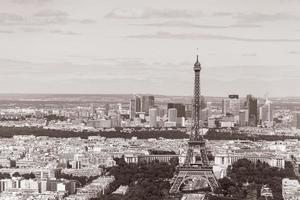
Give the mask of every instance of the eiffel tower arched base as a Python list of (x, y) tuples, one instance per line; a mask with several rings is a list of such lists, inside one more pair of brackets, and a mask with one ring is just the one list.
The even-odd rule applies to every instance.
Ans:
[(170, 194), (174, 195), (178, 195), (186, 193), (210, 193), (216, 190), (219, 186), (217, 181), (212, 170), (212, 168), (208, 167), (209, 168), (191, 167), (179, 167), (179, 172), (169, 192)]

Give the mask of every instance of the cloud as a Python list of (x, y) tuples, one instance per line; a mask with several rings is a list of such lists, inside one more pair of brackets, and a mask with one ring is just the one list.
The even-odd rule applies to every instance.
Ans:
[(300, 53), (300, 51), (289, 51), (288, 53), (290, 54), (299, 55)]
[(11, 25), (20, 26), (39, 26), (55, 24), (68, 24), (73, 23), (86, 24), (95, 23), (95, 21), (91, 19), (77, 19), (73, 18), (67, 13), (63, 11), (59, 10), (51, 10), (47, 9), (49, 10), (42, 10), (38, 12), (31, 16), (22, 16), (17, 14), (7, 13), (0, 13), (0, 25), (13, 26)]
[(69, 14), (67, 12), (59, 10), (53, 10), (50, 9), (46, 10), (42, 10), (34, 14), (35, 15), (31, 18), (32, 20), (32, 24), (40, 25), (55, 24), (62, 24), (77, 23), (86, 24), (90, 23), (94, 23), (95, 21), (91, 19), (77, 19), (71, 18)]
[(106, 18), (123, 19), (137, 19), (158, 18), (189, 18), (193, 17), (202, 16), (202, 12), (198, 11), (190, 11), (182, 9), (159, 9), (161, 10), (155, 9), (147, 9), (119, 8), (120, 9), (115, 9), (105, 15)]
[(213, 11), (212, 16), (222, 16), (220, 17), (228, 16), (232, 16), (232, 13), (228, 12), (214, 12)]
[(254, 53), (253, 53), (246, 53), (241, 55), (244, 57), (254, 57), (258, 55)]
[[(256, 83), (269, 82), (269, 83), (276, 82), (283, 82), (281, 83), (295, 81), (300, 75), (299, 67), (295, 65), (221, 65), (217, 66), (208, 66), (203, 69), (205, 74), (202, 78), (207, 79), (224, 82), (230, 82), (232, 81), (239, 84), (238, 88), (241, 90), (244, 89), (240, 86), (243, 85), (250, 80), (256, 81)], [(253, 88), (252, 92), (256, 92), (256, 91), (260, 90), (262, 85), (258, 84), (257, 86), (252, 86)], [(275, 85), (273, 89), (276, 89)], [(267, 73), (261, 73), (264, 72), (269, 72)], [(286, 88), (287, 89), (290, 87)]]
[(31, 27), (22, 27), (17, 30), (20, 30), (26, 33), (42, 32), (45, 30), (41, 28)]
[(172, 39), (193, 40), (199, 39), (210, 40), (228, 40), (232, 41), (251, 42), (300, 42), (300, 38), (290, 39), (292, 38), (276, 38), (272, 39), (262, 38), (250, 38), (242, 37), (230, 36), (220, 35), (208, 34), (192, 33), (176, 34), (168, 32), (158, 32), (153, 34), (149, 34), (131, 35), (127, 36), (128, 38), (143, 39)]
[(0, 33), (14, 33), (18, 32), (31, 33), (48, 33), (53, 34), (70, 35), (83, 35), (82, 33), (71, 31), (73, 30), (69, 30), (51, 29), (44, 28), (30, 27), (19, 27), (21, 28), (16, 28), (14, 31), (10, 30), (0, 30)]
[(69, 16), (69, 14), (63, 11), (59, 10), (42, 10), (38, 12), (35, 15), (35, 16), (40, 17), (64, 17)]
[(0, 35), (1, 33), (6, 34), (10, 34), (15, 32), (11, 30), (0, 30)]
[(253, 13), (239, 13), (234, 16), (235, 19), (239, 22), (247, 24), (247, 23), (251, 23), (268, 22), (272, 22), (284, 20), (299, 20), (300, 18), (299, 16), (297, 16), (287, 13), (281, 13), (283, 12), (278, 13), (268, 14), (255, 12)]
[[(109, 58), (107, 59), (102, 59), (96, 64), (77, 64), (68, 62), (42, 63), (3, 59), (0, 59), (0, 67), (5, 66), (0, 75), (0, 88), (2, 92), (10, 91), (11, 92), (50, 92), (55, 93), (59, 92), (68, 93), (99, 93), (100, 90), (103, 93), (112, 92), (117, 93), (148, 92), (154, 92), (163, 93), (173, 91), (174, 87), (180, 88), (183, 73), (180, 71), (174, 71), (173, 76), (169, 76), (170, 69), (176, 67), (183, 67), (176, 63), (146, 63), (137, 58)], [(177, 82), (168, 87), (163, 88), (164, 92), (156, 89), (161, 87), (166, 81), (171, 82), (174, 76), (176, 77)], [(4, 82), (12, 82), (9, 89), (4, 87)], [(18, 82), (22, 82), (21, 86)]]
[(54, 34), (69, 35), (82, 35), (82, 33), (75, 32), (71, 31), (57, 30), (51, 30), (48, 32)]
[(163, 27), (180, 27), (185, 28), (183, 27), (190, 28), (198, 28), (215, 29), (219, 29), (238, 28), (258, 28), (262, 27), (260, 25), (248, 24), (241, 24), (223, 25), (201, 25), (192, 23), (185, 21), (168, 21), (164, 22), (157, 23), (139, 24), (134, 24), (132, 25), (144, 26)]
[[(168, 76), (168, 71), (173, 68), (182, 68), (181, 63), (152, 63), (154, 62), (147, 63), (142, 60), (144, 59), (134, 58), (119, 58), (97, 59), (97, 62), (84, 62), (82, 65), (75, 61), (77, 56), (71, 56), (70, 60), (71, 62), (44, 63), (25, 61), (20, 60), (0, 59), (0, 67), (5, 66), (0, 75), (0, 77), (4, 78), (9, 75), (13, 75), (17, 76), (17, 74), (28, 76), (34, 76), (41, 77), (50, 75), (57, 76), (62, 78), (66, 77), (79, 78), (94, 79), (92, 78), (115, 79), (121, 78), (144, 79), (151, 79), (157, 77), (163, 77), (162, 79)], [(80, 55), (79, 59), (83, 58)], [(157, 74), (154, 77), (153, 74)]]
[[(125, 58), (108, 58), (109, 63), (87, 64), (80, 65), (68, 62), (64, 63), (39, 63), (4, 59), (0, 59), (0, 66), (6, 66), (1, 68), (0, 81), (0, 88), (2, 92), (55, 93), (100, 93), (135, 93), (150, 93), (161, 94), (192, 95), (193, 74), (191, 62), (182, 63), (164, 62), (152, 62), (148, 64), (139, 59)], [(273, 95), (279, 96), (290, 95), (296, 91), (288, 89), (299, 82), (300, 71), (298, 70), (298, 66), (287, 66), (279, 65), (273, 66), (255, 65), (225, 66), (221, 66), (209, 66), (204, 68), (202, 80), (202, 90), (205, 95), (226, 95), (233, 90), (243, 96), (248, 93), (263, 96), (267, 90)], [(7, 82), (11, 83), (9, 88), (5, 87)], [(169, 75), (170, 67), (172, 70), (172, 76)], [(260, 73), (265, 70), (269, 73)], [(164, 84), (170, 82), (175, 84)], [(300, 92), (299, 87), (296, 92)]]
[(53, 1), (51, 0), (12, 0), (13, 3), (22, 4), (42, 4)]
[(76, 20), (82, 24), (91, 24), (96, 23), (96, 20), (90, 19), (84, 19), (80, 20)]
[(10, 25), (23, 23), (25, 20), (23, 16), (15, 14), (7, 13), (0, 13), (0, 24), (3, 25)]
[[(68, 62), (42, 63), (4, 59), (0, 59), (1, 74), (0, 75), (0, 88), (2, 92), (26, 92), (33, 93), (37, 92), (50, 93), (55, 93), (59, 92), (66, 93), (104, 93), (145, 93), (187, 95), (192, 94), (193, 76), (192, 68), (193, 62), (154, 62), (146, 63), (146, 59), (132, 58), (117, 58), (100, 58), (98, 64), (77, 64)], [(298, 66), (282, 65), (219, 65), (217, 66), (208, 66), (203, 69), (202, 90), (205, 95), (226, 95), (233, 90), (242, 95), (249, 93), (263, 96), (267, 90), (273, 95), (282, 96), (300, 92), (299, 88), (295, 91), (293, 86), (299, 83), (300, 72)], [(9, 89), (7, 86), (7, 82), (11, 83)], [(169, 75), (172, 68), (172, 76)], [(73, 56), (70, 60), (74, 61)], [(164, 84), (167, 82), (173, 84)], [(261, 73), (265, 71), (269, 73)]]
[(300, 18), (300, 16), (295, 15), (285, 12), (266, 13), (256, 12), (245, 13), (229, 12), (214, 12), (210, 15), (213, 17), (220, 17), (224, 18), (225, 17), (230, 17), (226, 19), (231, 19), (235, 21), (235, 25), (232, 27), (239, 27), (241, 28), (246, 27), (250, 28), (252, 25), (253, 29), (255, 27), (263, 27), (259, 24), (264, 23), (270, 23), (280, 21), (294, 21), (299, 22)]
[(237, 24), (230, 25), (229, 29), (230, 28), (259, 28), (264, 27), (262, 25), (254, 24), (240, 23), (235, 23)]

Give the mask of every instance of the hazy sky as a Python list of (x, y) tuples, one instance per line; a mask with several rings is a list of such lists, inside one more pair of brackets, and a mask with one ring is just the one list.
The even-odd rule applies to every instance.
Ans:
[(198, 52), (202, 67), (201, 78), (201, 87), (203, 95), (223, 96), (234, 92), (243, 96), (249, 93), (259, 96), (300, 96), (300, 0), (150, 0), (0, 0), (0, 93), (146, 93), (176, 95), (191, 95), (193, 91), (193, 65)]

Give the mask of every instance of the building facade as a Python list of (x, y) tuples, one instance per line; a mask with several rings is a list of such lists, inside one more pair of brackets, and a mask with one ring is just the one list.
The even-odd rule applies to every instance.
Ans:
[(258, 118), (258, 111), (257, 102), (257, 98), (256, 98), (251, 95), (247, 95), (247, 101), (246, 105), (248, 110), (248, 114), (249, 126), (257, 127), (255, 126), (257, 126)]
[(157, 127), (157, 120), (158, 112), (157, 108), (150, 108), (149, 111), (149, 123), (150, 127)]
[(175, 108), (172, 108), (168, 109), (168, 121), (171, 122), (176, 122), (177, 120), (177, 109)]
[(240, 102), (239, 95), (229, 95), (228, 98), (223, 99), (222, 104), (222, 113), (226, 115), (227, 114), (235, 115), (235, 116), (239, 114), (240, 108)]
[(293, 115), (292, 123), (292, 127), (297, 128), (295, 129), (300, 129), (300, 112), (294, 112)]
[(176, 108), (177, 112), (177, 117), (186, 117), (185, 110), (185, 105), (180, 103), (168, 103), (167, 109), (168, 107), (168, 109), (172, 108)]
[(262, 125), (264, 125), (271, 124), (273, 121), (273, 105), (271, 101), (267, 100), (266, 100), (265, 104), (261, 107), (260, 108), (260, 120)]
[(135, 118), (136, 112), (136, 100), (135, 99), (131, 99), (130, 101), (129, 110), (130, 119), (133, 120)]
[(155, 99), (154, 96), (143, 96), (142, 99), (142, 112), (145, 112), (148, 116), (149, 112), (149, 109), (154, 107), (155, 103)]

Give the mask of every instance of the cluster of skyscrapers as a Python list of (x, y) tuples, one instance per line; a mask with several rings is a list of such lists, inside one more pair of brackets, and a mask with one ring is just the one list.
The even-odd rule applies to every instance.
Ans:
[(154, 108), (155, 104), (155, 100), (154, 96), (145, 96), (139, 97), (141, 96), (135, 96), (135, 98), (130, 100), (130, 119), (134, 119), (137, 113), (141, 113), (142, 112), (148, 115), (150, 111), (150, 108)]
[[(149, 122), (149, 127), (156, 127), (161, 126), (169, 127), (184, 126), (185, 120), (187, 116), (186, 113), (191, 117), (191, 111), (189, 112), (190, 107), (185, 105), (181, 103), (168, 103), (167, 108), (163, 108), (155, 105), (155, 96), (141, 96), (135, 95), (130, 101), (129, 110), (130, 120), (133, 120), (137, 118), (144, 120)], [(165, 119), (165, 115), (167, 118)]]
[(255, 127), (258, 125), (268, 126), (272, 126), (273, 122), (273, 106), (272, 102), (267, 99), (265, 101), (263, 105), (259, 106), (258, 101), (258, 99), (251, 95), (247, 95), (245, 100), (242, 104), (242, 100), (239, 97), (239, 95), (229, 95), (228, 98), (224, 98), (222, 102), (222, 113), (228, 117), (232, 116), (233, 118), (233, 122), (239, 125), (240, 126), (250, 126)]
[[(231, 127), (238, 126), (242, 127), (247, 126), (255, 127), (259, 125), (266, 127), (271, 127), (273, 124), (273, 103), (266, 98), (263, 103), (259, 103), (257, 98), (251, 95), (247, 95), (246, 98), (240, 99), (239, 95), (235, 94), (232, 94), (227, 97), (222, 99), (221, 111), (219, 106), (212, 106), (211, 102), (205, 102), (203, 96), (201, 99), (201, 103), (200, 116), (201, 124), (210, 128), (223, 127)], [(192, 104), (174, 103), (167, 103), (167, 105), (155, 105), (155, 96), (140, 96), (136, 95), (130, 100), (129, 111), (130, 120), (140, 119), (145, 123), (149, 124), (149, 127), (184, 127), (188, 123), (189, 123), (192, 116)], [(300, 120), (300, 113), (299, 118)]]

